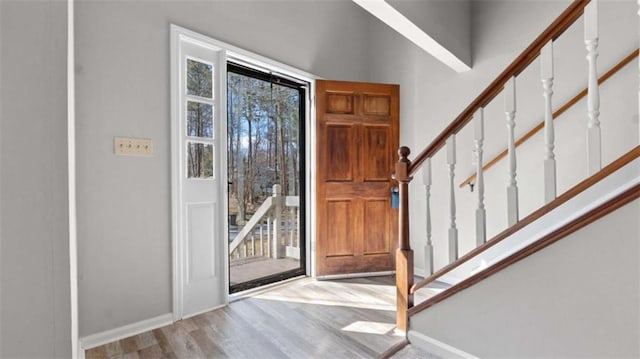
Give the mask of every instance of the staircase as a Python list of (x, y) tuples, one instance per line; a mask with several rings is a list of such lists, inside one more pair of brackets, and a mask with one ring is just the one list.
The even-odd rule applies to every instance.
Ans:
[[(597, 329), (581, 332), (580, 325), (595, 327), (601, 321), (604, 327), (620, 325), (630, 336), (640, 333), (633, 319), (640, 319), (639, 277), (631, 263), (637, 262), (640, 237), (637, 218), (640, 193), (640, 126), (624, 119), (638, 114), (638, 54), (636, 33), (634, 49), (607, 71), (599, 72), (599, 22), (603, 21), (597, 0), (576, 0), (516, 58), (492, 83), (423, 150), (412, 159), (409, 147), (401, 147), (395, 173), (400, 192), (399, 243), (396, 259), (397, 327), (407, 332), (409, 340), (442, 357), (513, 356), (629, 355), (627, 342), (615, 348), (613, 334), (599, 334)], [(553, 53), (557, 43), (571, 40), (577, 26), (581, 28), (586, 74), (586, 87), (562, 103), (554, 99), (554, 67), (563, 62)], [(538, 112), (528, 113), (532, 101), (519, 95), (523, 82), (530, 81), (534, 66), (540, 99), (540, 122), (519, 137), (516, 127), (522, 117), (538, 117)], [(471, 142), (476, 171), (458, 186), (456, 168), (460, 139)], [(426, 228), (426, 239), (410, 239), (410, 200), (424, 202), (425, 216), (418, 221)], [(613, 299), (604, 304), (624, 307), (629, 321), (622, 315), (601, 309), (584, 297), (613, 294), (617, 291), (625, 294), (621, 300)], [(487, 161), (484, 157), (486, 141), (495, 139), (495, 121), (502, 123), (506, 149)], [(412, 241), (425, 243), (418, 255), (424, 256), (425, 278), (414, 283), (414, 251)], [(420, 302), (415, 302), (425, 287), (437, 281), (448, 283), (450, 287)], [(421, 170), (425, 196), (410, 196), (410, 183)], [(601, 115), (600, 98), (616, 104), (616, 116)], [(634, 84), (631, 102), (615, 88), (632, 80)], [(436, 189), (447, 191), (447, 203), (431, 203), (432, 192)], [(435, 181), (438, 168), (446, 169), (446, 186)], [(591, 343), (573, 343), (570, 331), (590, 339)], [(607, 229), (613, 237), (628, 238), (624, 241), (606, 240)], [(554, 300), (567, 307), (563, 311), (554, 311)], [(493, 198), (499, 190), (504, 201), (499, 206)], [(600, 278), (603, 282), (589, 282), (588, 276)], [(607, 291), (593, 290), (593, 286), (605, 286)], [(496, 107), (500, 109), (502, 119), (496, 117)], [(527, 292), (525, 299), (514, 291)], [(530, 339), (537, 339), (538, 343), (526, 344)], [(529, 183), (541, 183), (532, 189)], [(576, 301), (572, 307), (569, 297)]]

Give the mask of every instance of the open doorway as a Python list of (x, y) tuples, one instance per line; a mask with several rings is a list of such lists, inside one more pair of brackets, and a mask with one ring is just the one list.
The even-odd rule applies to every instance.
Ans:
[(306, 274), (305, 245), (305, 144), (306, 100), (308, 84), (294, 79), (230, 62), (227, 66), (227, 133), (229, 260), (229, 292), (233, 293), (301, 275)]

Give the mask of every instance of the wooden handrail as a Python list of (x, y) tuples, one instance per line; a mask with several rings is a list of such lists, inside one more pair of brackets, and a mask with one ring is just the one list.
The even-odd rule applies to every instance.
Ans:
[(533, 243), (505, 258), (501, 260), (492, 266), (482, 271), (477, 273), (444, 291), (413, 307), (408, 310), (408, 315), (411, 316), (477, 283), (511, 265), (535, 253), (597, 220), (640, 197), (640, 184), (637, 184), (629, 189), (561, 227)]
[(484, 244), (477, 247), (461, 257), (456, 261), (447, 265), (429, 277), (422, 280), (414, 284), (410, 289), (410, 293), (414, 293), (419, 289), (431, 283), (482, 253), (488, 249), (494, 246), (566, 202), (616, 171), (640, 156), (640, 146), (637, 146), (607, 166), (597, 173), (586, 179), (556, 198), (556, 199), (540, 208), (518, 222), (514, 225), (506, 229)]
[[(601, 84), (605, 82), (639, 55), (639, 49), (636, 49), (628, 55), (598, 79), (598, 84)], [(583, 90), (567, 102), (552, 114), (554, 120), (560, 116), (587, 95), (589, 89), (585, 88)], [(515, 146), (518, 147), (538, 132), (544, 128), (544, 121), (542, 121), (515, 142)], [(508, 151), (506, 148), (505, 150), (483, 166), (483, 170), (486, 170), (492, 167), (507, 155)], [(461, 188), (473, 182), (477, 178), (477, 173), (475, 173), (459, 184), (460, 189)]]
[(443, 147), (446, 141), (451, 135), (459, 132), (472, 118), (475, 111), (480, 108), (485, 106), (502, 91), (505, 84), (510, 78), (519, 74), (538, 57), (543, 46), (548, 42), (556, 39), (563, 33), (582, 15), (584, 8), (591, 0), (574, 0), (568, 8), (531, 43), (498, 77), (459, 115), (421, 152), (420, 152), (412, 162), (409, 168), (408, 175), (410, 176), (416, 173), (426, 159), (432, 157), (439, 149)]

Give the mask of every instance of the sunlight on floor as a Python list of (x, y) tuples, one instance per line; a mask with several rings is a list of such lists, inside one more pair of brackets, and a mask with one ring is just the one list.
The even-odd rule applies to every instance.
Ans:
[(395, 323), (385, 323), (365, 321), (357, 321), (341, 329), (343, 331), (357, 332), (359, 333), (374, 334), (385, 335), (389, 333), (395, 329)]
[[(367, 309), (390, 311), (395, 311), (395, 287), (390, 285), (367, 284), (324, 281), (317, 281), (309, 278), (305, 278), (296, 283), (291, 283), (283, 289), (277, 288), (264, 292), (258, 293), (251, 297), (268, 300), (283, 301), (320, 305), (349, 307)], [(356, 293), (364, 293), (371, 294), (364, 296)]]
[[(387, 311), (395, 311), (396, 290), (395, 285), (359, 283), (354, 283), (341, 281), (317, 280), (310, 278), (301, 278), (285, 285), (274, 287), (248, 295), (250, 297), (259, 299), (318, 305), (336, 306)], [(437, 283), (434, 287), (429, 286), (416, 291), (414, 301), (419, 303), (441, 292), (447, 288), (441, 287)]]

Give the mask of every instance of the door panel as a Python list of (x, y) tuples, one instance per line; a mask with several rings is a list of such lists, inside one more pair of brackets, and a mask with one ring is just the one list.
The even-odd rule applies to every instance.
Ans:
[(187, 205), (187, 221), (188, 225), (187, 234), (187, 251), (188, 262), (187, 285), (200, 280), (212, 279), (216, 275), (215, 270), (216, 257), (221, 254), (216, 252), (215, 239), (215, 216), (214, 203), (205, 203), (201, 204), (191, 204)]
[(355, 154), (353, 150), (354, 138), (354, 128), (350, 125), (345, 125), (327, 124), (326, 137), (327, 144), (324, 149), (327, 160), (335, 165), (326, 168), (325, 177), (327, 181), (351, 181), (354, 179), (355, 161)]
[(354, 102), (353, 93), (344, 93), (328, 92), (326, 98), (326, 108), (327, 113), (334, 114), (354, 114)]
[(363, 102), (363, 114), (369, 116), (369, 115), (380, 116), (391, 116), (391, 97), (384, 95), (377, 95), (365, 94)]
[(391, 159), (389, 154), (392, 150), (390, 147), (390, 134), (391, 130), (389, 126), (363, 126), (364, 138), (362, 157), (364, 181), (381, 181), (385, 182), (389, 180), (389, 169), (391, 165)]
[(326, 202), (326, 208), (328, 223), (327, 229), (330, 233), (327, 237), (327, 257), (346, 256), (350, 256), (354, 255), (353, 237), (352, 228), (350, 224), (353, 220), (352, 215), (354, 211), (353, 201), (349, 200), (334, 200)]
[(399, 86), (389, 85), (328, 81), (316, 81), (317, 115), (317, 243), (317, 275), (326, 275), (388, 271), (394, 269), (394, 252), (397, 241), (397, 213), (390, 208), (390, 196), (393, 183), (391, 179), (398, 145), (399, 107)]
[[(364, 217), (367, 224), (364, 228), (365, 247), (364, 252), (365, 255), (374, 254), (382, 254), (389, 253), (391, 244), (389, 241), (390, 225), (390, 219), (388, 215), (388, 209), (390, 206), (390, 201), (386, 198), (380, 199), (368, 199), (364, 201)], [(367, 219), (377, 219), (375, 220), (367, 221)]]

